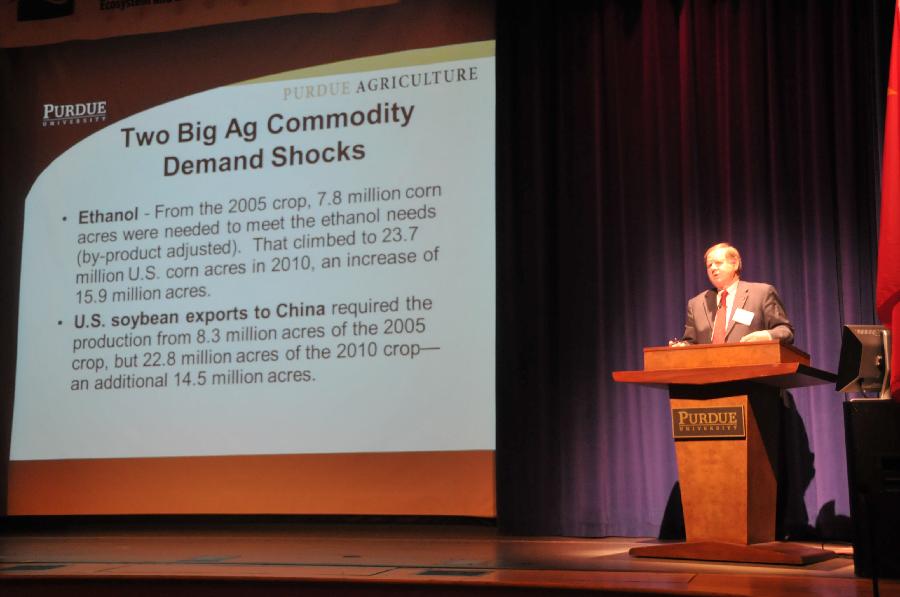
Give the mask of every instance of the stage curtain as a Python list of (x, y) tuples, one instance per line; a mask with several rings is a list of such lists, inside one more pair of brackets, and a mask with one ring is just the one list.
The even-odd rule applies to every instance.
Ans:
[[(743, 252), (744, 279), (775, 284), (796, 328), (796, 345), (811, 354), (814, 367), (836, 370), (842, 323), (873, 323), (881, 137), (893, 3), (838, 0), (833, 2), (632, 0), (558, 3), (531, 0), (498, 5), (498, 504), (500, 528), (506, 532), (590, 536), (659, 534), (667, 508), (677, 513), (676, 469), (666, 393), (612, 383), (611, 371), (642, 368), (642, 347), (662, 345), (682, 333), (686, 300), (709, 286), (702, 261), (705, 248), (719, 241), (730, 241)], [(849, 513), (840, 394), (824, 386), (794, 393), (795, 408), (786, 413), (780, 534), (789, 537), (849, 538)]]

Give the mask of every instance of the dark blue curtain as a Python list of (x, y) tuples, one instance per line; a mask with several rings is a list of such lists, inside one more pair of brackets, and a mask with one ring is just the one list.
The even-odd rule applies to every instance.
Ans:
[[(810, 353), (815, 367), (835, 371), (843, 322), (874, 323), (874, 285), (882, 123), (893, 1), (629, 0), (549, 4), (532, 0), (498, 4), (498, 433), (498, 500), (500, 528), (511, 533), (648, 536), (659, 534), (667, 509), (677, 523), (677, 479), (666, 392), (614, 384), (611, 371), (642, 368), (642, 347), (662, 345), (682, 333), (686, 300), (708, 286), (702, 261), (706, 247), (727, 240), (742, 250), (745, 279), (775, 284), (796, 327), (796, 345)], [(826, 386), (796, 391), (783, 429), (781, 536), (848, 538), (848, 501), (841, 407), (843, 396)]]

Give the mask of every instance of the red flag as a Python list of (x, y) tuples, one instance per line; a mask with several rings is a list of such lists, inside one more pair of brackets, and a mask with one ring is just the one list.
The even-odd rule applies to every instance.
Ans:
[(895, 5), (892, 43), (885, 122), (880, 225), (876, 299), (876, 305), (879, 318), (884, 325), (892, 330), (891, 360), (891, 392), (894, 400), (900, 401), (900, 110), (898, 92), (900, 88), (900, 32), (898, 26), (900, 11), (900, 0)]

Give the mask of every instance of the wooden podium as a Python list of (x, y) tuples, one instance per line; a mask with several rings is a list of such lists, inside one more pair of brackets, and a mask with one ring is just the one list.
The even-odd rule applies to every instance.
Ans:
[(835, 557), (833, 552), (774, 540), (777, 487), (779, 420), (782, 407), (781, 390), (835, 382), (836, 375), (810, 367), (809, 356), (798, 349), (772, 342), (644, 348), (644, 370), (613, 372), (613, 378), (619, 382), (668, 388), (687, 542), (634, 548), (629, 552), (635, 556), (777, 564), (802, 565)]

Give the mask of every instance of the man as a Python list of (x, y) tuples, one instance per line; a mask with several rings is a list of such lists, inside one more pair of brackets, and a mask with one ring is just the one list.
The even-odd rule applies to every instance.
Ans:
[(793, 328), (788, 318), (783, 305), (774, 287), (763, 283), (746, 282), (740, 279), (742, 267), (740, 255), (736, 248), (726, 243), (719, 243), (709, 248), (705, 255), (707, 275), (715, 290), (707, 290), (692, 298), (688, 303), (684, 335), (680, 341), (671, 341), (670, 346), (683, 346), (689, 344), (723, 343), (777, 340), (784, 344), (791, 344), (793, 340)]

